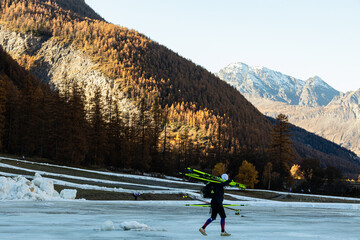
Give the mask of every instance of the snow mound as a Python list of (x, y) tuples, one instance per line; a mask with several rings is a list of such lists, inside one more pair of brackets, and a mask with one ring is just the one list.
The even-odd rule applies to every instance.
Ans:
[(73, 189), (63, 189), (60, 193), (60, 197), (64, 199), (67, 199), (72, 200), (76, 198), (77, 190)]
[(105, 221), (102, 225), (101, 230), (104, 231), (111, 231), (115, 230), (115, 227), (113, 222), (109, 220)]
[(123, 222), (121, 225), (121, 227), (125, 230), (141, 230), (150, 231), (150, 227), (148, 225), (141, 223), (136, 222), (138, 221), (130, 221), (126, 222)]
[(71, 199), (75, 199), (76, 195), (76, 190), (64, 189), (60, 194), (54, 189), (54, 185), (53, 180), (47, 178), (43, 178), (39, 173), (36, 173), (34, 179), (31, 181), (20, 175), (14, 178), (0, 177), (0, 200), (56, 200)]
[(137, 222), (138, 221), (126, 221), (128, 222), (123, 222), (120, 226), (122, 229), (126, 231), (130, 230), (141, 231), (167, 231), (164, 229), (158, 229), (152, 228), (145, 224)]

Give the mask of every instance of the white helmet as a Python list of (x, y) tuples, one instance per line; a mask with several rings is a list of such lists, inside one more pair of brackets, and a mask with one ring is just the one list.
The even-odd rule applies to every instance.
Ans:
[(221, 178), (226, 181), (228, 180), (228, 175), (225, 173), (221, 175)]

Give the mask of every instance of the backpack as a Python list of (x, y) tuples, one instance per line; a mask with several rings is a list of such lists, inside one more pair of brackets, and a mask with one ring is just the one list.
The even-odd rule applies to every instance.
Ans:
[(202, 188), (201, 193), (204, 199), (205, 198), (213, 198), (215, 195), (215, 184), (211, 182), (208, 183)]

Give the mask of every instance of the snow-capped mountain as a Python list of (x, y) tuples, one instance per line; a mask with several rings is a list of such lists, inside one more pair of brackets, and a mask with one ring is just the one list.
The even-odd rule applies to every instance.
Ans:
[(302, 92), (300, 96), (300, 100), (298, 105), (305, 106), (325, 106), (329, 104), (334, 98), (334, 97), (339, 96), (340, 92), (336, 90), (330, 86), (320, 78), (316, 76), (307, 80), (305, 85), (302, 90)]
[(258, 97), (270, 99), (276, 101), (283, 102), (291, 105), (312, 106), (326, 106), (335, 96), (339, 95), (339, 92), (327, 84), (320, 78), (316, 76), (305, 81), (298, 79), (264, 67), (252, 67), (242, 63), (234, 63), (220, 70), (217, 76), (236, 88), (243, 94), (253, 97)]
[(339, 92), (330, 86), (320, 78), (316, 76), (305, 81), (262, 67), (251, 67), (243, 63), (235, 63), (229, 65), (221, 70), (217, 75), (221, 79), (238, 89), (241, 93), (265, 115), (275, 117), (280, 113), (288, 115), (290, 122), (307, 130), (345, 147), (359, 155), (360, 155), (360, 90), (344, 93)]

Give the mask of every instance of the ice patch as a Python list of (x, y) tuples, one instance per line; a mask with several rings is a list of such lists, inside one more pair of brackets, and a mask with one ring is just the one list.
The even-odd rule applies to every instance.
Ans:
[(52, 179), (43, 178), (40, 174), (36, 173), (34, 179), (31, 181), (22, 176), (18, 176), (13, 178), (7, 177), (0, 177), (0, 200), (56, 200), (71, 199), (75, 199), (76, 195), (76, 190), (65, 189), (61, 192), (64, 194), (60, 195), (54, 188), (54, 184)]

